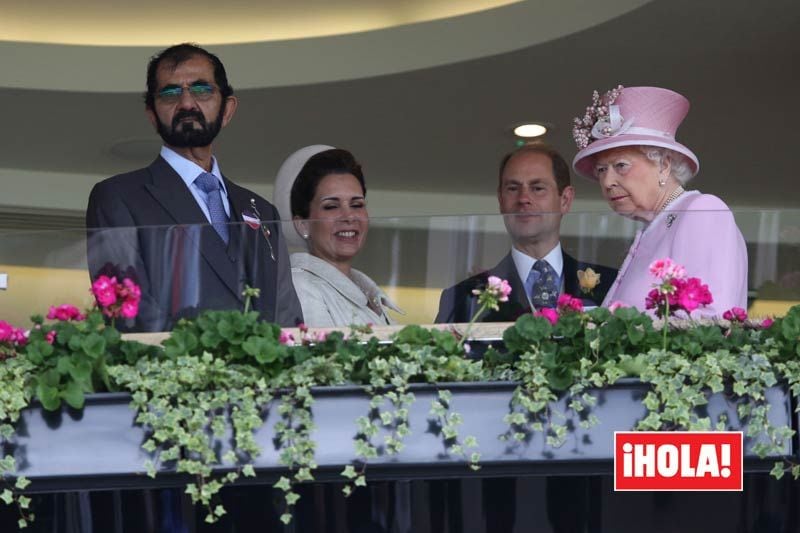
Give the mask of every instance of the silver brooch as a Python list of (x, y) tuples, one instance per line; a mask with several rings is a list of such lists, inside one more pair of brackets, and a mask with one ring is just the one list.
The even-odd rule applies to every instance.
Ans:
[(671, 228), (672, 224), (676, 220), (677, 216), (674, 214), (668, 214), (666, 218), (666, 224), (667, 228)]

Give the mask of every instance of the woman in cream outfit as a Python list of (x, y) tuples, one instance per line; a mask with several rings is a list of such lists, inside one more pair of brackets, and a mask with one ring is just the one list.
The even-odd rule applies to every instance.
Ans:
[(294, 228), (284, 232), (290, 239), (289, 244), (308, 250), (291, 254), (293, 282), (301, 304), (306, 326), (313, 327), (342, 327), (368, 324), (385, 325), (394, 323), (386, 310), (401, 311), (366, 274), (352, 267), (352, 262), (366, 241), (369, 223), (366, 201), (366, 188), (361, 167), (349, 151), (322, 145), (315, 145), (300, 149), (286, 160), (279, 171), (276, 181), (274, 199), (283, 220), (292, 219)]

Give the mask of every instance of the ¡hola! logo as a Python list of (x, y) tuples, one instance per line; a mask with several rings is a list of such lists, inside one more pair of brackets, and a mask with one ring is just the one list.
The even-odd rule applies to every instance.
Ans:
[(743, 491), (743, 439), (742, 432), (614, 432), (614, 486), (616, 491)]

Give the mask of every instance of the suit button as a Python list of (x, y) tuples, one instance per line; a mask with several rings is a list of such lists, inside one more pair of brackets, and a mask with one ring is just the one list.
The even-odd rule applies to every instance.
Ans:
[(229, 255), (229, 260), (233, 263), (235, 263), (237, 260), (236, 256), (232, 255)]

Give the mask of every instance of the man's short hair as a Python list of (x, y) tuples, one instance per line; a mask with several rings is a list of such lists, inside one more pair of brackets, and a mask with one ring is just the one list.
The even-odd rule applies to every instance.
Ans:
[(559, 194), (562, 194), (565, 188), (571, 185), (570, 171), (569, 166), (562, 156), (551, 146), (542, 142), (537, 142), (526, 144), (506, 154), (501, 161), (499, 169), (498, 180), (498, 192), (502, 185), (502, 179), (503, 173), (509, 161), (518, 154), (527, 153), (533, 153), (542, 154), (548, 156), (551, 160), (556, 183)]
[(214, 54), (193, 43), (182, 43), (168, 48), (151, 57), (147, 69), (147, 89), (144, 95), (145, 104), (147, 109), (154, 109), (155, 94), (157, 90), (157, 71), (162, 62), (168, 65), (173, 69), (193, 57), (200, 56), (207, 58), (212, 64), (214, 72), (214, 82), (219, 86), (223, 101), (234, 93), (233, 88), (228, 82), (226, 71), (220, 59)]

